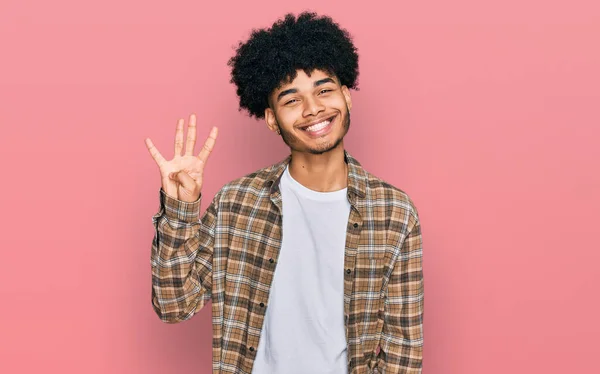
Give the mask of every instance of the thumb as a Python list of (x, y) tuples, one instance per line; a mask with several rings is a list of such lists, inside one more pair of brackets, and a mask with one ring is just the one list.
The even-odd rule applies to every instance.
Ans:
[(171, 173), (169, 176), (170, 179), (176, 181), (182, 185), (184, 189), (189, 190), (187, 191), (193, 192), (196, 188), (196, 182), (188, 173), (185, 169), (183, 169), (176, 172)]

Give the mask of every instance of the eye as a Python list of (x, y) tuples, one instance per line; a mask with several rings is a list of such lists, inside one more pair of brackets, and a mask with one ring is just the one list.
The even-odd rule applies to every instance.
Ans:
[(293, 99), (285, 103), (285, 105), (292, 103), (296, 101), (296, 99)]
[(320, 93), (325, 92), (323, 91), (328, 92), (333, 91), (330, 89), (324, 89), (320, 91)]

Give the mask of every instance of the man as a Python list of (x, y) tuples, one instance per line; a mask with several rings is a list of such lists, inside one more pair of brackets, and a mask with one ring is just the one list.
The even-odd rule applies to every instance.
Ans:
[(170, 162), (164, 159), (148, 138), (145, 142), (161, 173), (160, 210), (152, 219), (156, 229), (152, 245), (152, 300), (154, 309), (163, 322), (174, 323), (189, 319), (211, 299), (213, 318), (213, 373), (295, 374), (340, 373), (421, 373), (423, 332), (423, 288), (421, 227), (416, 207), (406, 193), (369, 173), (344, 149), (343, 140), (349, 128), (352, 102), (349, 90), (357, 86), (358, 56), (348, 33), (327, 17), (305, 12), (295, 18), (290, 13), (266, 30), (256, 30), (229, 61), (242, 108), (265, 121), (270, 130), (280, 135), (292, 153), (284, 160), (224, 185), (200, 219), (199, 214), (204, 166), (214, 146), (218, 131), (214, 127), (198, 156), (193, 155), (196, 133), (196, 116), (190, 116), (184, 155), (183, 119), (178, 122), (175, 139), (175, 156)]

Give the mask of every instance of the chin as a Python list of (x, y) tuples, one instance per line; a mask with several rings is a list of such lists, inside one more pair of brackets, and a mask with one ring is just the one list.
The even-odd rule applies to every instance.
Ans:
[(335, 149), (339, 146), (343, 139), (343, 137), (339, 137), (338, 140), (333, 143), (327, 143), (325, 144), (321, 147), (317, 148), (313, 148), (309, 147), (307, 151), (312, 154), (319, 155), (331, 151)]

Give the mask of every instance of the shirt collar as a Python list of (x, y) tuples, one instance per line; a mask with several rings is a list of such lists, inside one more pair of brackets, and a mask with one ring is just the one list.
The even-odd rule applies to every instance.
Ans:
[[(355, 197), (365, 198), (366, 194), (366, 187), (367, 173), (362, 167), (360, 163), (345, 150), (344, 151), (344, 157), (348, 167), (348, 174), (347, 185), (349, 198), (353, 201)], [(271, 192), (277, 191), (278, 189), (280, 179), (286, 167), (291, 162), (291, 154), (278, 163), (272, 166), (271, 170), (268, 171), (266, 182), (271, 188)]]

